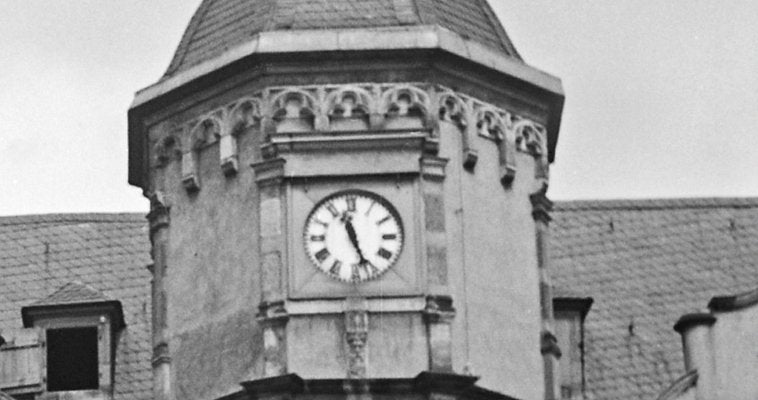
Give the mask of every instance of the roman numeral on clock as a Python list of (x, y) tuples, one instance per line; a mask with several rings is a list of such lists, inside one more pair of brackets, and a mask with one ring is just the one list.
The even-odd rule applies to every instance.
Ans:
[(326, 206), (327, 209), (335, 218), (339, 216), (339, 212), (333, 203), (329, 202)]
[(397, 239), (397, 234), (383, 234), (382, 237), (383, 240), (393, 240)]
[(329, 272), (334, 275), (339, 276), (341, 271), (342, 263), (338, 260), (334, 262), (334, 263), (330, 269)]
[(325, 261), (330, 255), (330, 253), (325, 247), (315, 254), (315, 256), (319, 263), (321, 263)]
[(317, 242), (321, 242), (325, 241), (325, 235), (313, 235), (311, 236), (310, 237), (310, 241)]
[(377, 255), (387, 260), (388, 260), (392, 257), (393, 253), (383, 248), (380, 248), (377, 253)]
[(350, 195), (346, 197), (347, 206), (347, 210), (351, 212), (355, 212), (356, 210), (356, 196), (352, 195)]

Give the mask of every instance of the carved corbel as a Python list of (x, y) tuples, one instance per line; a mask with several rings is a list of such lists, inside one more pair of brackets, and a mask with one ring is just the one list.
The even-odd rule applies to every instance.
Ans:
[[(476, 129), (479, 135), (495, 140), (497, 142), (503, 142), (506, 135), (505, 123), (497, 110), (493, 108), (480, 106), (480, 107), (476, 112)], [(501, 182), (503, 177), (501, 176)]]
[(517, 170), (516, 163), (516, 133), (512, 123), (511, 122), (511, 116), (506, 114), (505, 119), (505, 125), (498, 142), (499, 157), (500, 179), (501, 184), (506, 188), (510, 186), (515, 178)]
[(264, 377), (280, 376), (286, 374), (288, 370), (287, 357), (286, 324), (289, 318), (285, 305), (283, 301), (267, 302), (263, 301), (259, 306), (259, 311), (257, 319), (263, 330)]
[(473, 138), (475, 135), (475, 124), (471, 123), (471, 112), (472, 106), (471, 102), (466, 102), (453, 92), (448, 92), (440, 94), (438, 103), (440, 120), (449, 122), (458, 127), (461, 133), (462, 155), (463, 165), (466, 170), (473, 170), (478, 160), (478, 154), (473, 145)]
[(245, 131), (249, 127), (260, 123), (261, 119), (261, 108), (259, 99), (246, 99), (239, 102), (234, 106), (229, 114), (229, 119), (227, 125), (229, 128), (222, 132), (219, 145), (220, 165), (223, 172), (227, 177), (236, 174), (239, 168), (239, 161), (237, 137)]
[(452, 322), (455, 316), (455, 310), (452, 305), (453, 302), (451, 296), (429, 296), (424, 311), (424, 319), (427, 325), (427, 329), (429, 348), (429, 367), (431, 371), (440, 372), (452, 372)]
[(549, 164), (545, 128), (533, 122), (527, 120), (523, 120), (516, 123), (517, 142), (519, 149), (531, 155), (535, 158), (535, 177), (540, 185), (549, 183)]

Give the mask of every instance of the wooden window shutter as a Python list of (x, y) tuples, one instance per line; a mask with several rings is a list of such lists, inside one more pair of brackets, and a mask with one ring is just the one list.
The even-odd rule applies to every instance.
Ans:
[(6, 343), (0, 347), (0, 390), (12, 395), (41, 392), (43, 388), (43, 378), (44, 368), (43, 363), (44, 339), (44, 331), (37, 328), (29, 328), (27, 329), (13, 329), (0, 331), (0, 335), (5, 339)]

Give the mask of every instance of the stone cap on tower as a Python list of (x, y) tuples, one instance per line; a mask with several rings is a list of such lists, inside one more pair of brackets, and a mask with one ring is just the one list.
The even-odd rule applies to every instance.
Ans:
[(497, 52), (521, 61), (518, 53), (486, 0), (252, 0), (203, 0), (187, 27), (169, 67), (164, 75), (164, 79), (170, 77), (201, 63), (221, 56), (225, 51), (253, 40), (254, 36), (262, 32), (295, 30), (352, 29), (378, 28), (429, 25), (436, 25), (455, 33), (464, 38), (483, 45)]

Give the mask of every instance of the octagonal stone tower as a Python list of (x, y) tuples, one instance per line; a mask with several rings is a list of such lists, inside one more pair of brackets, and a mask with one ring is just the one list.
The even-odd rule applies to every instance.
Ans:
[(370, 396), (470, 398), (556, 399), (555, 362), (560, 353), (554, 343), (545, 240), (550, 204), (544, 195), (558, 135), (563, 99), (560, 80), (524, 64), (486, 0), (204, 0), (189, 24), (166, 74), (155, 84), (139, 92), (129, 112), (129, 180), (151, 200), (150, 225), (153, 261), (153, 362), (156, 400), (188, 399)]

